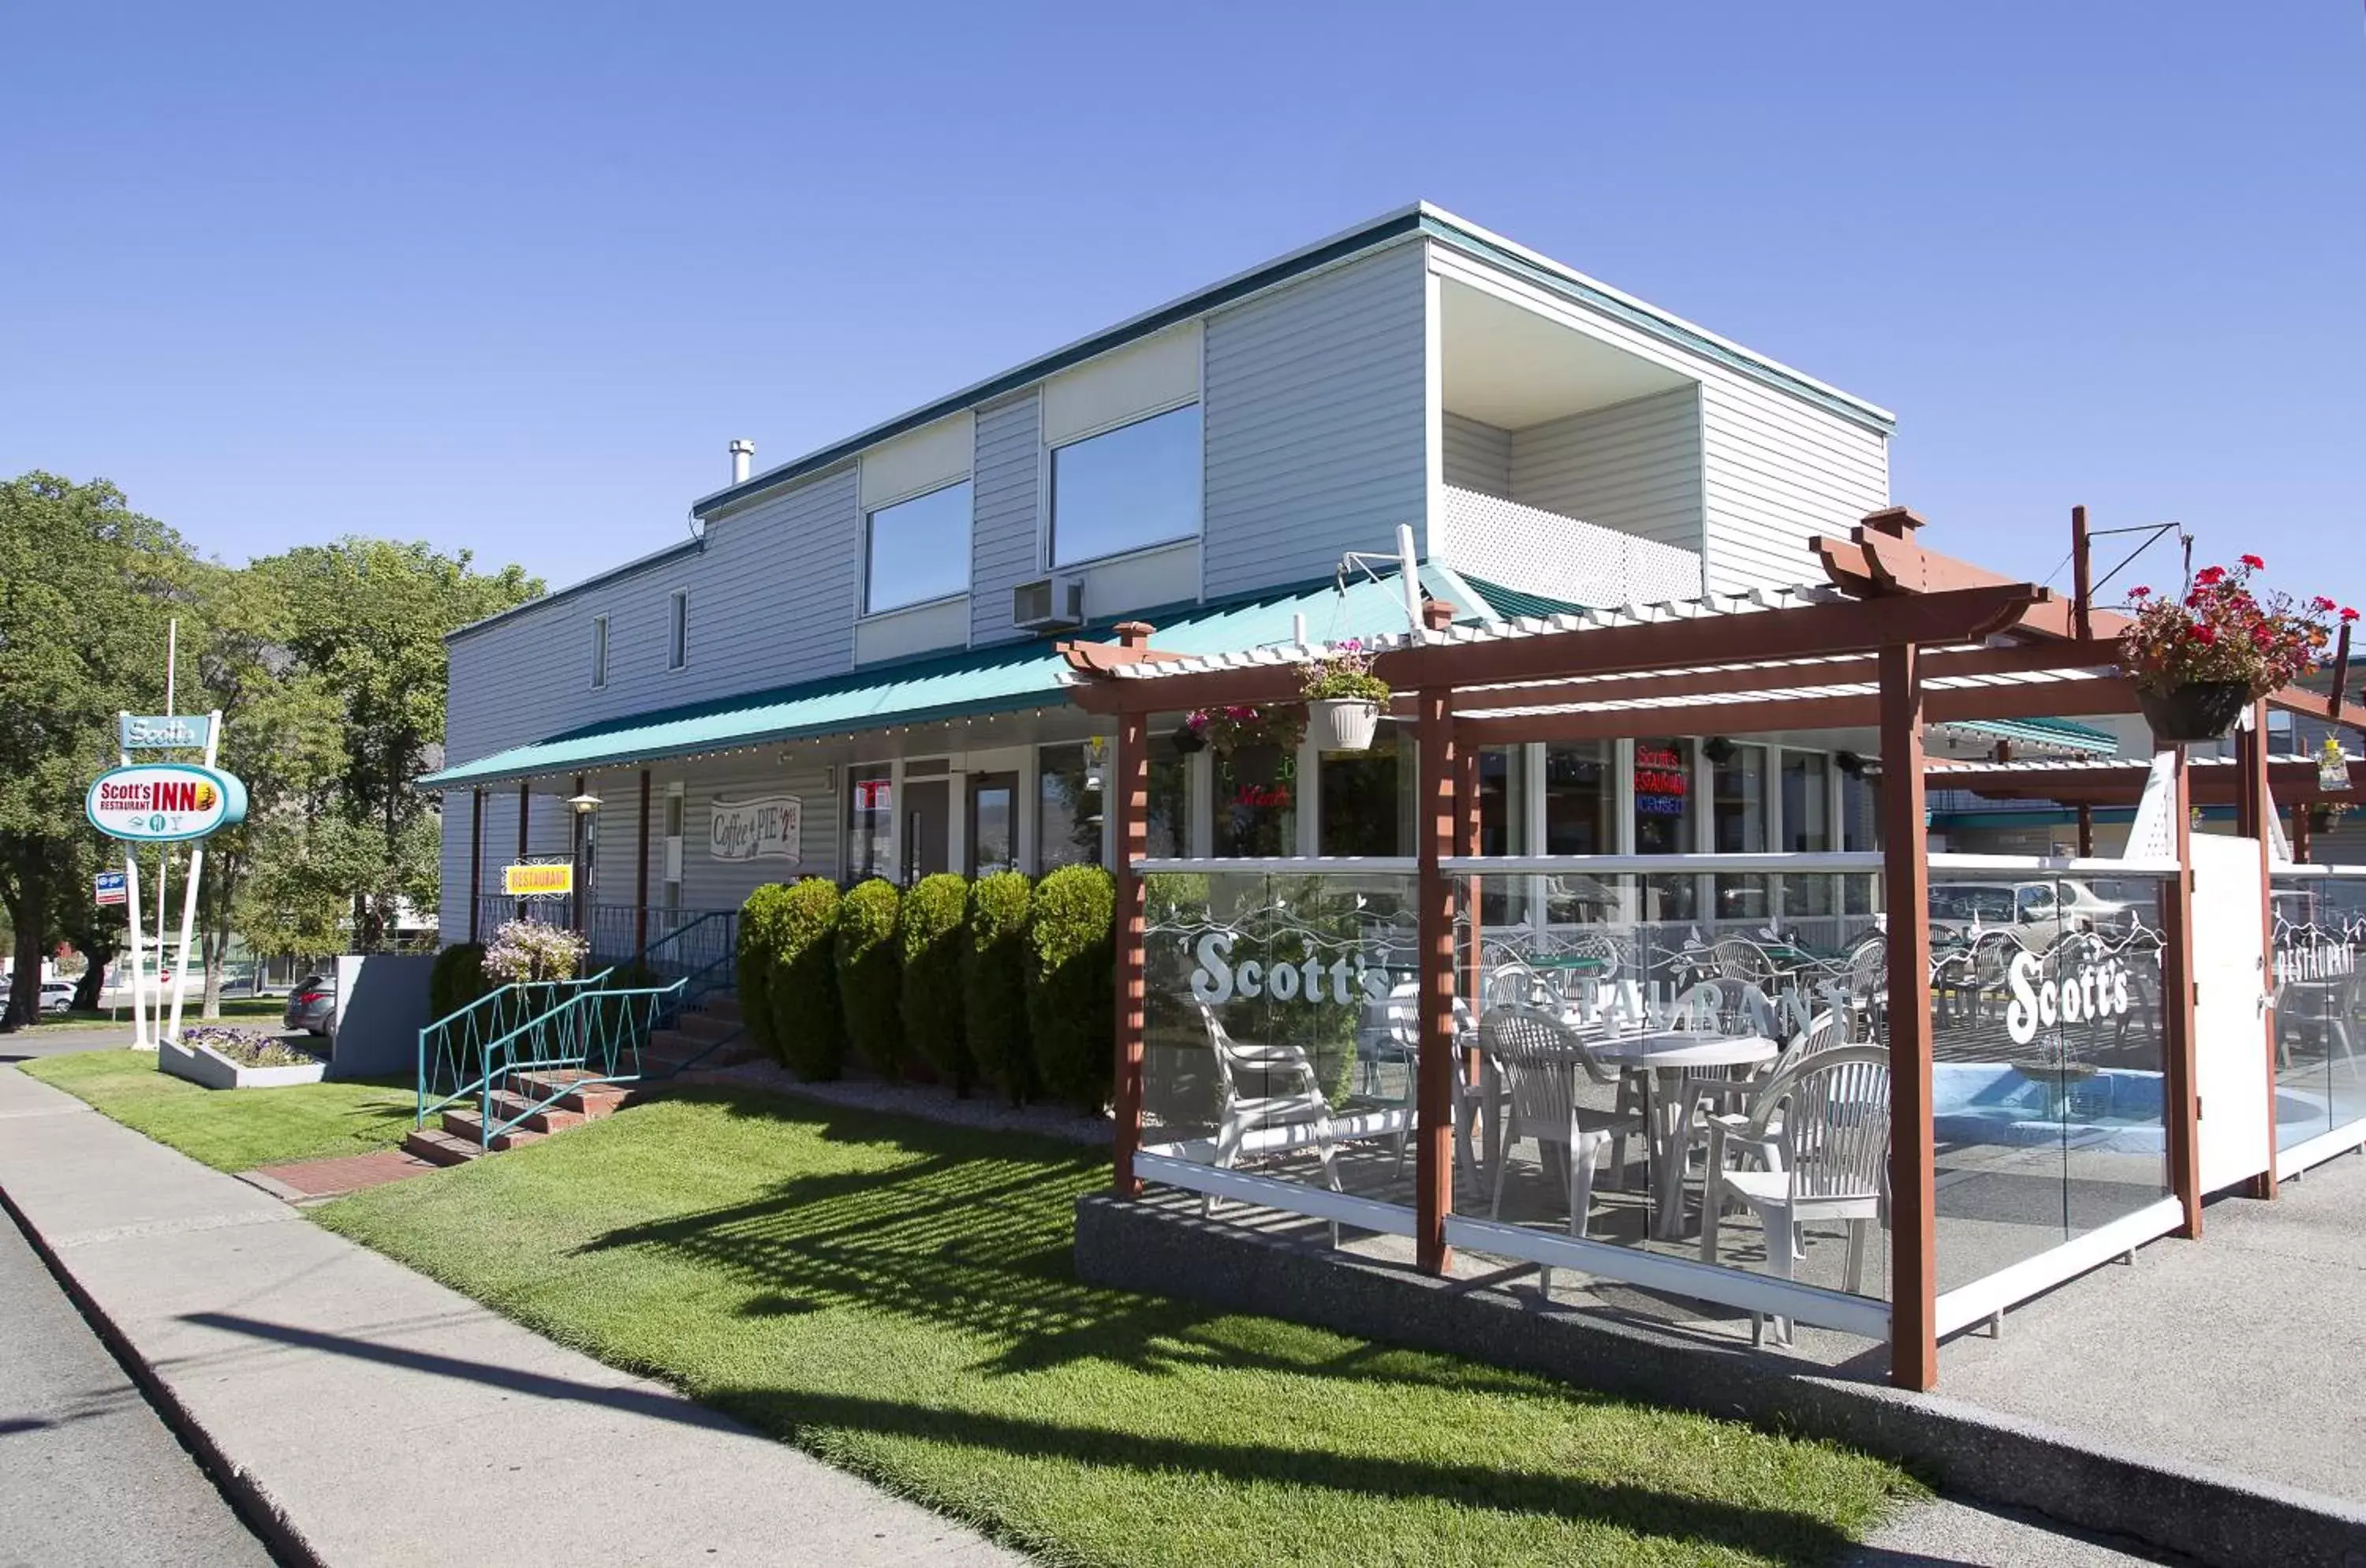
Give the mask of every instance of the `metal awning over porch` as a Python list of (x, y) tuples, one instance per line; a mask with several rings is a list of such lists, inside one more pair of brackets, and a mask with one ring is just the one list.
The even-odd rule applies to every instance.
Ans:
[[(1029, 639), (873, 665), (823, 680), (613, 718), (443, 769), (416, 781), (422, 789), (452, 789), (743, 750), (786, 741), (1065, 705), (1066, 661), (1051, 641)], [(1177, 607), (1162, 624), (1161, 647), (1180, 652), (1253, 657), (1259, 648), (1292, 646), (1302, 621), (1305, 636), (1317, 639), (1384, 638), (1405, 630), (1407, 615), (1403, 589), (1391, 572), (1339, 587), (1326, 581), (1217, 604)], [(1452, 605), (1458, 616), (1479, 619), (1493, 611), (1448, 573), (1425, 568), (1420, 585), (1431, 600)], [(1108, 636), (1110, 626), (1083, 628), (1077, 637)]]

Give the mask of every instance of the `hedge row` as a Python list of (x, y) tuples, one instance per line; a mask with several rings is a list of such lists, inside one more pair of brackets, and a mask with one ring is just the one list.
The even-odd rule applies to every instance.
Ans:
[(851, 1051), (884, 1077), (898, 1077), (920, 1064), (964, 1094), (980, 1080), (997, 1082), (1016, 1104), (1049, 1093), (1092, 1111), (1107, 1104), (1112, 1088), (1113, 885), (1099, 867), (1070, 865), (1034, 883), (1018, 872), (997, 873), (974, 883), (952, 874), (930, 875), (907, 891), (873, 878), (843, 894), (823, 878), (760, 888), (742, 908), (737, 982), (750, 1032), (790, 1067), (811, 1078), (836, 1077)]

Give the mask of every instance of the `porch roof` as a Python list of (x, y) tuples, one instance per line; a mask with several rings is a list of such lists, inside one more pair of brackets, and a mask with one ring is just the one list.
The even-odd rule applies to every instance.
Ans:
[[(447, 789), (738, 750), (782, 741), (1055, 705), (1063, 702), (1065, 662), (1052, 641), (1029, 639), (874, 664), (821, 680), (629, 715), (580, 727), (429, 773), (415, 782), (422, 788)], [(1405, 604), (1394, 571), (1338, 588), (1328, 579), (1211, 604), (1187, 604), (1160, 613), (1162, 646), (1207, 654), (1290, 644), (1297, 617), (1303, 615), (1308, 636), (1318, 642), (1356, 637), (1383, 641), (1406, 621)], [(1445, 573), (1424, 567), (1420, 578), (1425, 593), (1473, 618), (1486, 613)], [(1107, 622), (1077, 635), (1110, 635)]]

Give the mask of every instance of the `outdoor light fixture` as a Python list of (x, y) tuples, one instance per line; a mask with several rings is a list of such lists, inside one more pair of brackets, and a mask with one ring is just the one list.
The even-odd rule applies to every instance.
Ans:
[(1704, 755), (1714, 764), (1722, 765), (1728, 762), (1736, 755), (1738, 749), (1735, 743), (1722, 737), (1714, 737), (1704, 741), (1701, 748)]
[(587, 815), (598, 809), (603, 804), (602, 798), (590, 793), (586, 793), (567, 798), (565, 804), (579, 816)]

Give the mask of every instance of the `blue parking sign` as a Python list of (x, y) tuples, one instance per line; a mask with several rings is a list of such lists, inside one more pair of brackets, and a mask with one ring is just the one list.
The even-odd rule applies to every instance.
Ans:
[(100, 872), (95, 874), (94, 885), (95, 903), (101, 907), (124, 905), (128, 903), (126, 874), (122, 872)]

